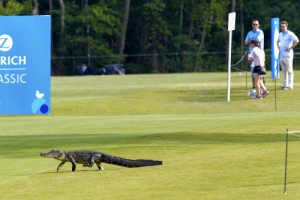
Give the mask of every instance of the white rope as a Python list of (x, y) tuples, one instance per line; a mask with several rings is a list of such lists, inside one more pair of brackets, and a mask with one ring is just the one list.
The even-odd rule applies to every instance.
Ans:
[(289, 132), (289, 131), (286, 133), (291, 134), (296, 133), (300, 133), (300, 131), (293, 131)]
[(248, 52), (246, 52), (239, 61), (235, 64), (231, 65), (231, 67), (238, 65), (244, 58), (247, 53), (248, 55)]

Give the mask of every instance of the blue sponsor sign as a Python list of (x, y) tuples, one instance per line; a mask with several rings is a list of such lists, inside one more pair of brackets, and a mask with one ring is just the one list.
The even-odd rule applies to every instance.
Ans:
[(50, 94), (50, 81), (51, 75), (50, 70), (51, 40), (51, 16), (1, 16), (0, 19), (0, 90), (0, 114), (50, 114), (51, 109)]
[(275, 79), (279, 78), (280, 76), (280, 69), (279, 54), (279, 50), (277, 44), (278, 39), (279, 35), (279, 26), (280, 26), (279, 22), (279, 18), (272, 18), (271, 21), (271, 62), (272, 78)]

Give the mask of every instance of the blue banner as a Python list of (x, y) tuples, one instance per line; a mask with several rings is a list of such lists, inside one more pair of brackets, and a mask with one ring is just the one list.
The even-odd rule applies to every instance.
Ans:
[(0, 114), (50, 114), (51, 108), (50, 96), (51, 92), (50, 87), (51, 71), (50, 73), (51, 45), (51, 16), (0, 16), (0, 89), (1, 93), (0, 98)]
[(279, 22), (279, 18), (272, 18), (271, 21), (271, 62), (272, 78), (275, 79), (279, 78), (280, 76), (280, 69), (279, 54), (279, 50), (277, 45), (277, 41), (279, 36), (279, 26), (280, 26)]

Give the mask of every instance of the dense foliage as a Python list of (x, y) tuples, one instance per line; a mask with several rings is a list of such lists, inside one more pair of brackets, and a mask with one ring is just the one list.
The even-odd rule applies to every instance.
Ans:
[[(76, 64), (84, 63), (94, 68), (102, 68), (105, 64), (120, 63), (125, 64), (126, 73), (156, 73), (179, 72), (227, 71), (228, 45), (228, 32), (227, 27), (228, 13), (236, 11), (236, 28), (233, 32), (232, 55), (232, 63), (238, 62), (249, 48), (243, 44), (247, 32), (251, 30), (251, 19), (258, 19), (265, 34), (265, 49), (268, 56), (270, 52), (270, 19), (276, 17), (289, 22), (289, 28), (300, 37), (300, 26), (298, 22), (300, 17), (300, 0), (294, 0), (283, 1), (277, 0), (268, 1), (260, 0), (150, 0), (140, 0), (136, 1), (124, 0), (19, 0), (0, 0), (0, 15), (30, 15), (35, 14), (52, 16), (52, 75), (71, 75)], [(246, 69), (246, 62), (242, 62), (237, 68)], [(295, 68), (299, 67), (300, 63), (296, 56), (295, 63)], [(127, 7), (130, 12), (125, 12)]]

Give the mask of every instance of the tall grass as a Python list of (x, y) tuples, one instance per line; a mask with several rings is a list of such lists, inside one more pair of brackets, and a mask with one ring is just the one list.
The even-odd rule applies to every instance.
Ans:
[[(289, 153), (287, 195), (283, 194), (285, 144), (285, 130), (300, 130), (299, 82), (295, 83), (294, 90), (285, 91), (275, 89), (281, 85), (280, 79), (276, 82), (267, 77), (267, 86), (271, 94), (261, 100), (253, 100), (245, 94), (250, 85), (250, 79), (246, 80), (246, 76), (232, 73), (230, 102), (227, 102), (227, 73), (197, 73), (191, 74), (103, 76), (69, 77), (52, 77), (52, 114), (45, 116), (1, 116), (0, 155), (2, 166), (0, 173), (1, 199), (88, 199), (93, 198), (106, 199), (299, 199), (300, 174), (297, 170), (299, 166), (300, 138), (290, 136)], [(65, 164), (57, 174), (56, 170), (59, 160), (40, 158), (39, 153), (55, 148), (66, 150), (91, 149), (130, 159), (151, 159), (164, 161), (162, 166), (129, 169), (104, 163), (105, 171), (97, 171), (96, 167), (88, 169), (77, 166), (76, 172), (71, 172), (71, 164)], [(300, 77), (300, 73), (296, 71), (295, 80)]]

